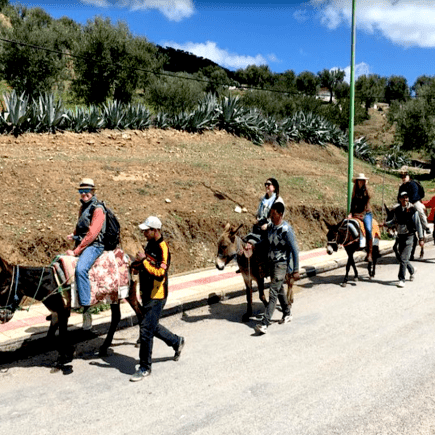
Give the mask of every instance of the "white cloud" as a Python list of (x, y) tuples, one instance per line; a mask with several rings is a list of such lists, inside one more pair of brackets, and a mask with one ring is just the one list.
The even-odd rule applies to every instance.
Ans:
[(250, 65), (263, 65), (268, 63), (266, 59), (272, 62), (279, 62), (275, 55), (271, 54), (267, 56), (267, 59), (261, 54), (254, 56), (239, 55), (234, 53), (231, 53), (226, 50), (219, 48), (215, 42), (208, 41), (205, 43), (198, 43), (188, 42), (184, 44), (180, 44), (173, 42), (166, 42), (161, 45), (168, 46), (195, 54), (197, 56), (209, 59), (226, 68), (244, 68)]
[[(405, 47), (416, 46), (429, 48), (435, 46), (435, 0), (357, 0), (356, 5), (356, 21), (357, 27), (369, 33), (379, 32), (394, 43)], [(352, 2), (348, 0), (312, 0), (309, 2), (319, 10), (322, 24), (333, 30), (344, 23), (351, 24)]]
[[(369, 65), (364, 62), (355, 65), (354, 71), (355, 79), (356, 81), (360, 75), (369, 75), (370, 73), (370, 69)], [(345, 71), (345, 76), (344, 81), (350, 84), (350, 80), (351, 68), (349, 65), (348, 67), (344, 68), (335, 67), (331, 68), (331, 71), (339, 69), (341, 69)]]
[(185, 18), (189, 18), (195, 11), (194, 5), (192, 0), (80, 0), (83, 3), (94, 5), (100, 7), (109, 7), (113, 6), (123, 8), (127, 8), (133, 11), (141, 10), (154, 9), (159, 11), (171, 21), (180, 21)]

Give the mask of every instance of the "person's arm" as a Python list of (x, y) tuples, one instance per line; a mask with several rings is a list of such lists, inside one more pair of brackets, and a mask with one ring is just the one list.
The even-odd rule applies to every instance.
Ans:
[(101, 207), (97, 207), (94, 211), (88, 231), (85, 236), (77, 247), (73, 250), (74, 256), (79, 256), (87, 246), (89, 246), (97, 237), (101, 231), (104, 223), (105, 217), (105, 212)]
[[(292, 274), (293, 273), (298, 273), (299, 271), (299, 252), (298, 247), (295, 236), (293, 230), (291, 226), (289, 226), (289, 230), (286, 233), (286, 242), (288, 249), (288, 253), (291, 254), (291, 258), (293, 259), (293, 270), (288, 270), (288, 273)], [(290, 260), (290, 255), (289, 254), (289, 259), (287, 260)], [(289, 268), (290, 266), (290, 261), (289, 262)]]
[(417, 211), (416, 210), (412, 216), (416, 230), (419, 240), (424, 242), (424, 234), (423, 229), (419, 215)]
[(148, 273), (156, 278), (164, 278), (165, 274), (168, 267), (169, 255), (169, 250), (167, 245), (165, 241), (162, 241), (159, 245), (161, 252), (161, 257), (162, 259), (159, 265), (156, 259), (152, 259), (148, 254), (143, 261), (144, 268)]

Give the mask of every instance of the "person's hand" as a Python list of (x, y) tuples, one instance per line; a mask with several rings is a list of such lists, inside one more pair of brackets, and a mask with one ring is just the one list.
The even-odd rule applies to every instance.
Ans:
[(67, 250), (66, 253), (66, 255), (71, 256), (75, 256), (74, 251), (72, 250)]
[(296, 272), (293, 272), (292, 276), (295, 281), (299, 280), (301, 277), (300, 278), (300, 274), (297, 270)]
[(140, 261), (144, 260), (146, 256), (145, 255), (143, 252), (138, 252), (136, 255), (136, 260)]
[(421, 239), (419, 242), (419, 245), (422, 249), (424, 246), (424, 239)]
[(347, 215), (347, 219), (351, 219), (352, 217), (352, 213), (349, 213), (348, 217)]
[(265, 225), (264, 223), (261, 227), (261, 230), (264, 231), (267, 229), (268, 225), (266, 222)]
[(68, 241), (69, 240), (73, 240), (74, 234), (72, 233), (68, 235), (67, 236)]

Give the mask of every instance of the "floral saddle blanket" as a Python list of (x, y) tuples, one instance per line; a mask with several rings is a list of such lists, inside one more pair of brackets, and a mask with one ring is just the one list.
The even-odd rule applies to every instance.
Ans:
[[(366, 248), (366, 232), (363, 221), (357, 218), (353, 218), (348, 220), (350, 229), (353, 233), (355, 237), (360, 236), (360, 248)], [(373, 246), (379, 246), (380, 232), (379, 225), (375, 219), (373, 218), (372, 223)]]
[[(128, 297), (130, 280), (130, 267), (131, 261), (128, 255), (118, 248), (113, 251), (104, 251), (102, 255), (98, 258), (89, 272), (89, 277), (91, 285), (91, 305), (102, 303), (106, 303), (110, 304), (117, 303), (119, 299)], [(66, 305), (72, 308), (76, 308), (80, 307), (75, 278), (75, 268), (79, 257), (62, 255), (57, 257), (53, 264), (58, 285), (62, 290), (62, 295)]]

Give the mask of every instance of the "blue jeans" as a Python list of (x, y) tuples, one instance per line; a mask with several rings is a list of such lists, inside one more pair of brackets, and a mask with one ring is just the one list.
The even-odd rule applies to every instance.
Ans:
[(288, 303), (286, 294), (284, 290), (284, 282), (287, 271), (287, 262), (278, 262), (270, 265), (270, 269), (271, 279), (269, 290), (269, 302), (266, 308), (262, 323), (267, 326), (271, 323), (271, 319), (276, 307), (277, 300), (279, 300), (283, 313), (283, 317), (290, 314), (290, 308)]
[(154, 337), (156, 337), (160, 339), (175, 350), (177, 350), (180, 342), (180, 337), (174, 334), (166, 328), (158, 323), (167, 299), (152, 299), (144, 304), (142, 308), (143, 319), (140, 325), (140, 350), (139, 355), (140, 363), (140, 367), (147, 370), (151, 370), (153, 341)]
[(366, 232), (366, 240), (368, 240), (372, 239), (372, 218), (373, 220), (372, 213), (370, 212), (366, 212), (365, 217), (364, 215), (363, 221)]
[(98, 257), (103, 253), (104, 247), (91, 245), (91, 246), (86, 247), (79, 257), (76, 267), (75, 273), (77, 289), (80, 302), (81, 306), (89, 306), (91, 302), (91, 288), (88, 273)]

